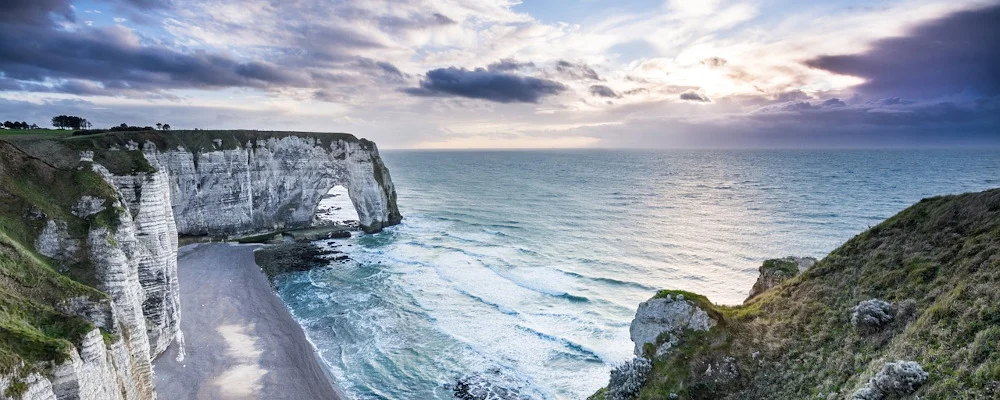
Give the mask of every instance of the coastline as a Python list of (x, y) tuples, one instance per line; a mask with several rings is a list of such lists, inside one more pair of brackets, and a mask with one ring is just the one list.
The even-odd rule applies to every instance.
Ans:
[(282, 301), (275, 295), (265, 275), (254, 261), (253, 251), (260, 246), (217, 243), (200, 243), (181, 247), (178, 252), (178, 273), (181, 299), (181, 323), (185, 341), (183, 360), (177, 361), (178, 347), (175, 343), (154, 362), (156, 390), (159, 398), (176, 399), (254, 399), (261, 398), (340, 399), (346, 398), (321, 363), (313, 347)]

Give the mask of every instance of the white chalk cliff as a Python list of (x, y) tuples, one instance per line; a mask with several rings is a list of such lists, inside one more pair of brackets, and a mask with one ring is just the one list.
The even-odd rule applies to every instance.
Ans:
[(373, 143), (344, 134), (200, 131), (161, 133), (122, 133), (86, 138), (15, 143), (25, 153), (63, 169), (91, 169), (114, 189), (113, 199), (81, 197), (71, 212), (81, 218), (113, 209), (118, 220), (110, 226), (92, 224), (84, 237), (73, 237), (64, 220), (49, 218), (33, 246), (41, 254), (64, 264), (86, 259), (93, 265), (97, 288), (110, 296), (110, 301), (97, 302), (83, 297), (68, 299), (57, 307), (61, 312), (85, 318), (97, 328), (86, 335), (67, 361), (23, 377), (0, 375), (0, 394), (14, 382), (20, 382), (21, 399), (155, 399), (151, 362), (174, 342), (182, 342), (177, 275), (177, 234), (221, 236), (245, 234), (309, 225), (321, 197), (334, 185), (347, 186), (365, 232), (375, 232), (400, 221), (393, 184)]

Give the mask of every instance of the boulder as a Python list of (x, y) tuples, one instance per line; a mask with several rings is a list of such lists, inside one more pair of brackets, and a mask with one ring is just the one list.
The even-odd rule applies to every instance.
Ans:
[(878, 299), (870, 299), (862, 301), (856, 306), (852, 308), (851, 323), (857, 328), (866, 331), (873, 331), (878, 329), (892, 321), (895, 316), (895, 312), (891, 303)]
[(913, 361), (901, 361), (886, 363), (876, 375), (862, 388), (853, 394), (852, 398), (856, 400), (881, 400), (891, 396), (905, 396), (913, 393), (927, 380), (928, 375), (919, 364)]

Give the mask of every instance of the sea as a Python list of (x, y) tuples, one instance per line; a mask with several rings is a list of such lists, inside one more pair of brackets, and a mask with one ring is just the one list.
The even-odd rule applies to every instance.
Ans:
[[(496, 397), (518, 399), (583, 399), (607, 384), (610, 368), (633, 357), (628, 330), (637, 306), (660, 289), (682, 289), (702, 294), (719, 304), (740, 304), (746, 297), (764, 259), (795, 255), (821, 258), (849, 239), (925, 197), (1000, 188), (1000, 150), (699, 150), (695, 151), (567, 150), (563, 151), (384, 151), (382, 156), (391, 173), (404, 219), (402, 224), (371, 235), (358, 234), (335, 245), (351, 258), (319, 269), (287, 275), (277, 281), (278, 292), (318, 350), (338, 386), (352, 399), (452, 399), (458, 383), (495, 389)], [(322, 207), (352, 214), (345, 189), (337, 187)]]

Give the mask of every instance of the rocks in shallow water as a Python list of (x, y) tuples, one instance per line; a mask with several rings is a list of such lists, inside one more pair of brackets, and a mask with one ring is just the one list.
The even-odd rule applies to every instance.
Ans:
[(856, 400), (882, 400), (891, 395), (902, 396), (914, 393), (927, 379), (928, 375), (919, 364), (913, 361), (901, 361), (886, 363), (881, 369), (864, 387), (853, 394), (852, 398)]
[(878, 299), (871, 299), (869, 300), (861, 301), (858, 305), (852, 308), (851, 323), (860, 330), (876, 330), (887, 324), (893, 320), (895, 313), (891, 303)]
[[(656, 355), (663, 355), (679, 341), (679, 335), (687, 329), (699, 331), (707, 331), (717, 323), (714, 319), (694, 301), (687, 299), (681, 294), (674, 295), (668, 294), (663, 297), (656, 297), (640, 304), (630, 327), (630, 337), (634, 344), (634, 355), (643, 356), (643, 349), (647, 342), (657, 346)], [(666, 333), (667, 337), (661, 343), (657, 343), (657, 339)]]
[(254, 252), (255, 262), (262, 268), (269, 278), (288, 272), (309, 270), (325, 264), (326, 260), (322, 257), (326, 252), (321, 248), (310, 243), (288, 243), (284, 244), (267, 246)]
[(499, 368), (490, 368), (485, 371), (464, 376), (456, 381), (451, 389), (455, 398), (461, 400), (527, 400), (533, 398), (522, 392), (526, 384)]
[(636, 398), (642, 386), (645, 382), (652, 367), (651, 361), (645, 358), (637, 357), (630, 361), (616, 367), (611, 371), (606, 400), (630, 400)]
[(818, 261), (814, 258), (810, 257), (798, 257), (790, 256), (779, 259), (770, 259), (765, 261), (759, 268), (759, 276), (751, 289), (748, 298), (744, 301), (747, 302), (762, 293), (778, 285), (782, 282), (812, 267)]

